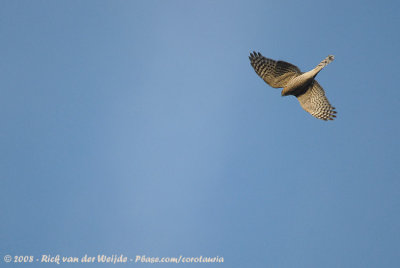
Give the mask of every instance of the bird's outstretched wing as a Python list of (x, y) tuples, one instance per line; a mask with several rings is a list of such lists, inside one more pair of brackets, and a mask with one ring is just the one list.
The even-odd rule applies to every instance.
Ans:
[(335, 107), (331, 106), (331, 105), (326, 97), (323, 89), (315, 79), (307, 90), (306, 90), (304, 94), (297, 96), (298, 101), (299, 101), (302, 108), (313, 116), (319, 119), (325, 120), (334, 120), (336, 112)]
[(302, 74), (298, 67), (294, 65), (284, 61), (277, 61), (264, 57), (261, 53), (257, 52), (252, 52), (254, 53), (250, 53), (249, 59), (256, 73), (267, 83), (272, 87), (277, 88), (281, 88), (285, 87), (288, 82), (293, 78), (301, 74)]

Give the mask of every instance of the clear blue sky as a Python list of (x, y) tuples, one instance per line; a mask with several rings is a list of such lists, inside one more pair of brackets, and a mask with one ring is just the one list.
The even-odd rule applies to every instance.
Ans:
[[(3, 255), (27, 255), (56, 254), (76, 256), (106, 254), (161, 256), (223, 256), (224, 264), (158, 264), (159, 267), (366, 267), (400, 267), (400, 230), (399, 117), (400, 5), (398, 1), (68, 1), (4, 1), (0, 2), (0, 145), (0, 191), (1, 211), (0, 232), (0, 264), (4, 264)], [(253, 49), (268, 57), (292, 62), (305, 72), (331, 53), (337, 58), (317, 76), (331, 103), (338, 109), (338, 119), (330, 122), (319, 121), (303, 111), (294, 97), (280, 97), (280, 90), (271, 88), (256, 75), (249, 62), (248, 55)], [(134, 263), (129, 266), (150, 266)]]

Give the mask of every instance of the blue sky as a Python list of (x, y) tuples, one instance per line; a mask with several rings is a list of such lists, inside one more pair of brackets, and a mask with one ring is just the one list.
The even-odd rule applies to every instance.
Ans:
[[(397, 1), (64, 1), (7, 1), (0, 2), (0, 47), (2, 54), (0, 65), (0, 130), (0, 198), (1, 202), (0, 243), (1, 264), (4, 256), (55, 254), (70, 256), (123, 254), (130, 257), (220, 256), (224, 258), (224, 264), (179, 264), (179, 266), (240, 267), (400, 267), (400, 237), (399, 114), (400, 96), (398, 84), (400, 5)], [(310, 70), (329, 54), (335, 55), (335, 60), (316, 77), (338, 112), (337, 120), (329, 122), (318, 120), (303, 111), (294, 97), (280, 97), (280, 90), (271, 88), (258, 77), (250, 65), (248, 55), (253, 49), (270, 58), (289, 61), (304, 71)], [(158, 264), (163, 267), (177, 267), (172, 264)], [(39, 262), (29, 267), (41, 267)], [(146, 267), (151, 264), (131, 264)], [(73, 265), (85, 267), (91, 264)]]

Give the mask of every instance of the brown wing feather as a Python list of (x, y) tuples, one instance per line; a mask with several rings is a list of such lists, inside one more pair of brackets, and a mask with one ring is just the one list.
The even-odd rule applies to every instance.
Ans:
[(258, 75), (267, 83), (272, 87), (276, 88), (280, 88), (285, 87), (288, 82), (293, 78), (301, 74), (301, 72), (298, 67), (294, 65), (284, 61), (276, 61), (265, 57), (260, 54), (262, 53), (252, 52), (249, 57), (251, 64)]
[(326, 97), (323, 89), (315, 79), (313, 82), (303, 95), (296, 96), (299, 102), (303, 109), (315, 117), (319, 119), (326, 120), (334, 120), (336, 112), (335, 107), (331, 106), (331, 105)]

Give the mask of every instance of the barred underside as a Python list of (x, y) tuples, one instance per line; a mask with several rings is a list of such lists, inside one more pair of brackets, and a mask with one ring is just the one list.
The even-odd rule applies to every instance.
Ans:
[(264, 57), (258, 52), (250, 53), (249, 59), (255, 71), (266, 83), (275, 88), (284, 88), (281, 95), (295, 95), (299, 101), (302, 108), (316, 118), (324, 120), (334, 120), (336, 112), (334, 107), (329, 102), (325, 95), (324, 90), (314, 78), (325, 66), (334, 60), (334, 56), (330, 55), (309, 72), (303, 74), (296, 66), (284, 61), (277, 61)]
[(285, 87), (288, 82), (293, 78), (301, 74), (301, 72), (298, 67), (287, 62), (283, 61), (277, 61), (267, 58), (263, 56), (258, 52), (252, 52), (249, 57), (251, 64), (258, 75), (267, 83), (271, 86), (275, 88), (280, 88)]
[(319, 119), (326, 120), (334, 120), (336, 112), (335, 107), (331, 106), (331, 105), (326, 97), (323, 89), (318, 82), (314, 80), (309, 89), (303, 94), (297, 97), (298, 100), (303, 109), (308, 112), (313, 116)]

